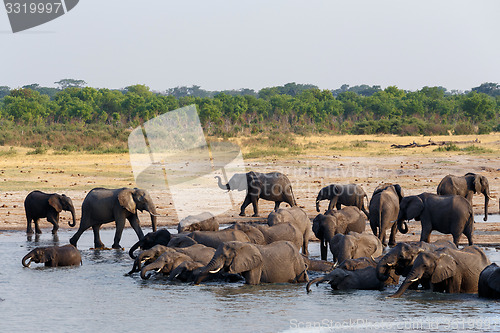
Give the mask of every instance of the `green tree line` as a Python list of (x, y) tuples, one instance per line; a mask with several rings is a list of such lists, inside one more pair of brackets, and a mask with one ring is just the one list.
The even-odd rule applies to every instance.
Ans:
[[(367, 134), (386, 133), (404, 135), (434, 135), (451, 133), (460, 134), (487, 133), (500, 130), (500, 85), (493, 83), (485, 83), (466, 92), (450, 92), (442, 87), (425, 87), (417, 91), (406, 91), (393, 86), (382, 89), (378, 86), (363, 85), (352, 87), (345, 85), (335, 90), (322, 90), (313, 85), (290, 83), (283, 86), (264, 88), (257, 92), (247, 89), (214, 92), (203, 90), (199, 86), (171, 88), (163, 92), (154, 92), (144, 85), (133, 85), (121, 90), (85, 87), (85, 81), (65, 79), (58, 82), (59, 88), (48, 88), (33, 84), (15, 89), (4, 86), (0, 87), (0, 122), (14, 131), (29, 128), (58, 128), (62, 131), (66, 128), (106, 128), (110, 131), (123, 131), (164, 113), (191, 104), (196, 104), (202, 124), (207, 134), (223, 137), (275, 132), (305, 134), (314, 133)], [(0, 136), (0, 144), (9, 144), (12, 140)]]

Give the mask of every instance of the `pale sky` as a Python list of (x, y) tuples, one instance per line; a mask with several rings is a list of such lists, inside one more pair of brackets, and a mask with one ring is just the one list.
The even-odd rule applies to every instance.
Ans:
[(431, 0), (408, 1), (400, 0), (345, 0), (341, 1), (297, 0), (186, 0), (182, 1), (156, 0), (81, 0), (74, 9), (58, 19), (24, 32), (12, 34), (5, 9), (0, 8), (1, 69), (0, 84), (14, 88), (33, 83), (49, 86), (63, 78), (83, 79), (92, 87), (120, 88), (134, 84), (145, 84), (158, 91), (173, 87), (197, 84), (208, 90), (217, 90), (247, 88), (257, 89), (293, 82), (314, 84), (323, 89), (336, 89), (345, 83), (352, 86), (362, 84), (387, 86), (395, 85), (403, 89), (416, 90), (426, 86), (443, 86), (449, 89), (467, 90), (484, 82), (500, 82), (500, 1), (496, 0)]

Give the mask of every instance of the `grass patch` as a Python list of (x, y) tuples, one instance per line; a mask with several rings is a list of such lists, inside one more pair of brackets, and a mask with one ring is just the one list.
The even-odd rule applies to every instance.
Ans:
[(367, 148), (368, 146), (367, 142), (363, 141), (356, 141), (352, 143), (351, 146), (355, 148)]
[(494, 152), (491, 150), (486, 148), (480, 147), (473, 145), (467, 146), (463, 148), (461, 148), (454, 144), (447, 144), (447, 145), (434, 149), (435, 152), (454, 151), (470, 153), (489, 153)]
[(446, 152), (453, 151), (461, 151), (461, 149), (456, 145), (452, 143), (451, 144), (447, 144), (444, 146), (439, 147), (433, 150), (437, 152), (441, 152), (448, 151)]
[(4, 150), (0, 151), (0, 156), (6, 157), (9, 156), (15, 156), (17, 154), (17, 150), (14, 149), (14, 147), (10, 147), (9, 150)]
[(46, 153), (47, 151), (47, 149), (42, 147), (38, 147), (33, 150), (26, 153), (26, 155), (42, 155)]

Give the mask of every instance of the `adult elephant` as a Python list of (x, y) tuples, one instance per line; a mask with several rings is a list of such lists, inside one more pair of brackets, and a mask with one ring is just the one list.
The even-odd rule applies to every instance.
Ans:
[(297, 205), (292, 191), (291, 183), (287, 176), (279, 172), (261, 173), (250, 171), (250, 172), (243, 174), (238, 173), (233, 175), (229, 181), (224, 185), (219, 176), (215, 176), (218, 180), (218, 186), (224, 190), (231, 190), (246, 191), (246, 196), (242, 205), (241, 208), (240, 216), (245, 216), (245, 208), (251, 203), (253, 206), (254, 212), (253, 216), (255, 217), (259, 216), (258, 205), (259, 198), (275, 202), (274, 211), (278, 210), (281, 202), (286, 202), (292, 207)]
[[(457, 247), (450, 241), (439, 240), (433, 243), (421, 242), (401, 242), (389, 250), (380, 260), (377, 265), (376, 272), (377, 270), (377, 278), (382, 281), (387, 281), (393, 272), (397, 275), (406, 277), (409, 273), (417, 256), (422, 252), (426, 251), (431, 252), (443, 247), (448, 247), (452, 249), (457, 249)], [(430, 281), (417, 281), (409, 288), (416, 289), (420, 283), (424, 288), (428, 289), (430, 286)]]
[(377, 257), (381, 255), (383, 250), (382, 244), (378, 238), (373, 235), (365, 233), (349, 232), (347, 235), (337, 234), (330, 240), (330, 249), (332, 253), (334, 262), (340, 263), (347, 259), (354, 259), (364, 257)]
[[(22, 258), (22, 265), (25, 267), (30, 267), (31, 262), (40, 263), (44, 263), (44, 265), (48, 267), (69, 266), (74, 266), (81, 265), (82, 261), (80, 253), (74, 246), (69, 244), (62, 246), (39, 247), (32, 250)], [(28, 263), (25, 262), (29, 259)]]
[(429, 242), (430, 235), (433, 229), (445, 234), (452, 234), (455, 245), (458, 246), (459, 240), (462, 233), (467, 237), (469, 245), (473, 245), (474, 217), (473, 208), (469, 202), (463, 197), (456, 195), (450, 195), (444, 196), (428, 193), (423, 193), (419, 195), (404, 197), (401, 202), (400, 209), (397, 220), (397, 225), (400, 232), (405, 233), (409, 232), (406, 220), (416, 219), (416, 221), (420, 220), (422, 228), (420, 241)]
[(116, 225), (116, 231), (112, 247), (118, 249), (122, 248), (119, 244), (123, 230), (125, 226), (125, 220), (127, 219), (140, 240), (144, 237), (136, 211), (146, 211), (150, 213), (153, 232), (156, 231), (156, 219), (157, 215), (155, 206), (148, 192), (142, 189), (134, 188), (107, 189), (105, 188), (95, 188), (88, 193), (83, 202), (82, 207), (82, 215), (78, 232), (69, 240), (72, 245), (76, 246), (79, 239), (82, 233), (89, 228), (92, 227), (94, 234), (94, 244), (96, 249), (101, 249), (105, 248), (104, 244), (100, 241), (99, 230), (101, 225), (110, 222), (115, 221)]
[(287, 223), (282, 223), (271, 226), (260, 224), (253, 224), (238, 222), (229, 228), (242, 231), (249, 237), (251, 243), (261, 245), (266, 245), (278, 241), (289, 241), (299, 249), (303, 243), (303, 238), (302, 234), (293, 224)]
[(72, 218), (72, 224), (70, 220), (68, 223), (70, 227), (74, 227), (76, 224), (75, 213), (75, 209), (73, 204), (71, 198), (63, 194), (62, 195), (55, 193), (49, 194), (36, 190), (29, 193), (25, 199), (24, 204), (27, 221), (27, 228), (26, 230), (27, 234), (33, 234), (33, 230), (31, 224), (32, 220), (34, 222), (36, 234), (41, 234), (42, 232), (39, 227), (38, 223), (40, 218), (47, 218), (47, 221), (53, 225), (52, 234), (56, 234), (59, 227), (58, 223), (59, 221), (59, 215), (62, 210), (71, 212)]
[(169, 249), (167, 246), (158, 244), (150, 248), (139, 253), (139, 255), (135, 258), (133, 266), (130, 272), (126, 273), (129, 275), (135, 272), (141, 271), (141, 267), (143, 264), (147, 265), (155, 261), (158, 257)]
[(303, 237), (302, 252), (303, 254), (308, 255), (308, 243), (310, 238), (312, 234), (311, 224), (306, 212), (299, 207), (292, 207), (288, 208), (283, 208), (269, 214), (268, 216), (267, 223), (270, 227), (282, 223), (288, 223), (292, 224), (299, 230)]
[[(369, 208), (369, 215), (370, 225), (373, 232), (386, 247), (387, 243), (392, 246), (396, 244), (396, 240), (397, 226), (395, 222), (397, 219), (399, 213), (400, 203), (404, 196), (402, 188), (399, 184), (388, 184), (377, 187), (374, 192), (370, 201)], [(391, 230), (388, 243), (386, 240), (386, 232), (387, 228)]]
[(417, 256), (410, 272), (396, 293), (389, 297), (400, 297), (409, 287), (413, 283), (423, 278), (430, 279), (432, 290), (437, 292), (458, 293), (476, 293), (478, 290), (478, 283), (480, 274), (483, 269), (491, 263), (483, 251), (478, 246), (468, 246), (461, 250), (456, 250), (445, 247), (432, 252), (424, 251)]
[(332, 184), (325, 187), (320, 190), (317, 196), (316, 201), (316, 208), (317, 212), (320, 212), (320, 201), (325, 200), (330, 200), (328, 210), (333, 210), (335, 206), (339, 211), (342, 205), (347, 206), (354, 206), (358, 208), (366, 214), (367, 218), (369, 215), (365, 208), (364, 203), (364, 198), (367, 197), (366, 193), (359, 185), (355, 184), (340, 185), (336, 184)]
[(488, 203), (491, 198), (490, 193), (488, 179), (484, 176), (473, 173), (468, 173), (463, 176), (446, 175), (439, 184), (437, 190), (437, 194), (442, 195), (459, 195), (467, 199), (472, 206), (473, 195), (477, 193), (482, 193), (485, 199), (484, 204), (484, 216), (483, 220), (487, 222), (488, 214)]
[(201, 283), (209, 274), (213, 274), (223, 270), (231, 274), (241, 274), (245, 280), (246, 284), (256, 285), (262, 283), (296, 283), (308, 281), (307, 268), (301, 255), (296, 247), (288, 241), (281, 241), (266, 245), (258, 245), (247, 243), (233, 241), (224, 243), (219, 246), (210, 262), (202, 270), (195, 282), (197, 284)]
[(315, 235), (320, 241), (321, 260), (327, 260), (328, 245), (336, 233), (346, 234), (352, 231), (360, 233), (364, 232), (366, 225), (366, 221), (365, 217), (357, 207), (353, 206), (349, 206), (339, 210), (327, 211), (327, 215), (319, 214), (313, 220), (312, 230)]
[(478, 293), (479, 297), (495, 299), (500, 299), (500, 269), (496, 263), (492, 263), (484, 269), (481, 273), (479, 277), (478, 288)]
[(187, 236), (195, 241), (195, 242), (215, 249), (219, 247), (220, 244), (224, 242), (231, 241), (250, 242), (249, 238), (243, 231), (237, 230), (232, 230), (224, 229), (226, 230), (214, 231), (196, 231), (189, 234)]
[(133, 259), (135, 259), (134, 251), (139, 248), (143, 250), (151, 249), (154, 245), (162, 245), (167, 246), (171, 240), (171, 236), (170, 232), (166, 229), (161, 229), (154, 232), (147, 233), (146, 235), (132, 246), (129, 251), (129, 256)]

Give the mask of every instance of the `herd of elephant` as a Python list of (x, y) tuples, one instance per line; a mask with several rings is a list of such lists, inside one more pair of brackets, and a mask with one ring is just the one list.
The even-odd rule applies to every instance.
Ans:
[[(106, 248), (99, 238), (99, 230), (102, 224), (115, 221), (117, 226), (112, 248), (121, 248), (120, 239), (127, 219), (140, 240), (130, 248), (129, 254), (135, 261), (129, 274), (140, 272), (141, 279), (148, 279), (154, 274), (166, 275), (171, 280), (199, 283), (208, 279), (229, 281), (242, 280), (248, 284), (271, 283), (306, 283), (308, 293), (312, 284), (328, 281), (333, 289), (382, 289), (387, 285), (398, 285), (400, 276), (406, 277), (393, 297), (401, 296), (407, 289), (421, 288), (450, 293), (477, 293), (481, 296), (500, 298), (500, 268), (490, 262), (482, 250), (473, 244), (474, 218), (472, 199), (473, 193), (482, 193), (485, 198), (485, 220), (487, 220), (490, 191), (486, 177), (471, 173), (461, 177), (449, 175), (443, 178), (437, 189), (437, 194), (427, 193), (405, 197), (399, 184), (385, 184), (376, 188), (366, 208), (364, 203), (367, 195), (359, 185), (330, 185), (320, 190), (316, 199), (316, 210), (320, 212), (320, 201), (329, 199), (329, 206), (324, 214), (318, 214), (311, 222), (306, 212), (297, 206), (288, 176), (278, 172), (264, 174), (251, 171), (245, 174), (236, 174), (224, 185), (218, 176), (218, 186), (225, 190), (246, 190), (246, 196), (239, 215), (244, 216), (246, 207), (252, 203), (254, 216), (258, 216), (258, 199), (275, 201), (274, 211), (268, 215), (266, 224), (237, 222), (221, 230), (216, 217), (209, 213), (190, 216), (179, 222), (177, 234), (171, 234), (167, 229), (156, 230), (157, 213), (153, 202), (147, 191), (135, 188), (108, 189), (96, 188), (89, 192), (82, 203), (82, 214), (79, 228), (68, 245), (32, 249), (21, 261), (28, 268), (32, 262), (53, 266), (81, 265), (81, 256), (76, 246), (82, 233), (92, 226), (96, 250)], [(59, 214), (62, 210), (70, 211), (73, 218), (69, 225), (76, 226), (75, 210), (71, 200), (68, 196), (34, 191), (25, 200), (28, 233), (33, 233), (31, 222), (35, 223), (35, 233), (41, 233), (37, 220), (46, 217), (53, 225), (52, 233), (57, 233)], [(396, 232), (408, 233), (407, 221), (412, 219), (420, 221), (422, 226), (420, 242), (396, 243)], [(144, 235), (140, 227), (137, 210), (150, 212), (153, 232)], [(308, 258), (308, 242), (315, 237), (320, 241), (321, 260)], [(429, 243), (430, 232), (434, 230), (453, 236), (453, 242), (441, 241)], [(458, 244), (461, 234), (467, 237), (469, 246), (459, 249)], [(324, 276), (309, 280), (310, 271), (329, 272)], [(368, 218), (373, 234), (364, 232)], [(281, 202), (289, 203), (290, 208), (279, 208)], [(332, 261), (328, 261), (328, 246), (332, 255)], [(391, 230), (388, 243), (386, 237), (387, 229)], [(384, 254), (387, 244), (391, 248)], [(141, 252), (136, 256), (135, 251), (140, 248)]]

